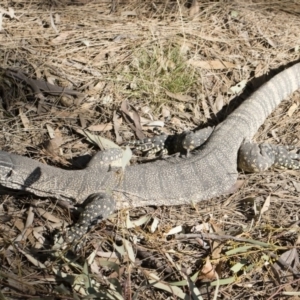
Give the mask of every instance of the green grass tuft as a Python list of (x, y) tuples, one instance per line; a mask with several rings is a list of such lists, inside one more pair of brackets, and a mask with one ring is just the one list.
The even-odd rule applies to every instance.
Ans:
[(188, 93), (191, 87), (196, 80), (195, 70), (186, 64), (187, 59), (182, 55), (178, 46), (173, 46), (165, 47), (162, 49), (156, 45), (148, 49), (140, 49), (139, 52), (136, 52), (128, 69), (127, 68), (126, 80), (128, 80), (135, 83), (135, 88), (130, 91), (130, 98), (148, 98), (149, 104), (156, 108), (160, 105), (172, 101), (165, 93), (166, 90), (173, 93), (184, 94)]

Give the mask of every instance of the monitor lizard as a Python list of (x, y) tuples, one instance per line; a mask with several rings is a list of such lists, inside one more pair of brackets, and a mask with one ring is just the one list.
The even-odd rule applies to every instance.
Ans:
[(116, 210), (129, 207), (138, 207), (150, 205), (180, 205), (212, 198), (226, 193), (237, 180), (239, 167), (247, 171), (259, 171), (274, 166), (299, 169), (299, 163), (297, 154), (290, 153), (286, 147), (265, 144), (259, 145), (251, 143), (251, 139), (268, 116), (279, 104), (285, 98), (300, 87), (300, 62), (276, 75), (262, 86), (247, 99), (221, 123), (214, 128), (199, 149), (194, 150), (188, 157), (173, 157), (149, 163), (127, 166), (120, 176), (120, 170), (111, 167), (111, 162), (119, 158), (121, 154), (121, 149), (111, 149), (98, 152), (91, 160), (84, 170), (65, 170), (43, 164), (32, 159), (2, 151), (0, 151), (0, 184), (5, 187), (29, 192), (41, 197), (50, 197), (58, 199), (71, 201), (78, 204), (87, 203), (79, 221), (65, 235), (66, 242), (72, 242), (77, 240), (90, 229), (95, 222), (106, 218)]

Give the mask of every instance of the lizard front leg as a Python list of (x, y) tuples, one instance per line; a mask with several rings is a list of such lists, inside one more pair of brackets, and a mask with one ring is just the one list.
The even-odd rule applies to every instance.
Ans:
[[(82, 240), (83, 235), (87, 233), (93, 226), (110, 216), (114, 211), (116, 207), (115, 200), (110, 196), (108, 192), (100, 192), (89, 195), (87, 199), (83, 202), (83, 211), (80, 215), (80, 217), (76, 224), (75, 224), (68, 230), (65, 233), (61, 234), (60, 233), (55, 236), (55, 240), (58, 244), (63, 245), (63, 247), (67, 244), (74, 243), (74, 249), (77, 250), (81, 247), (83, 241)], [(91, 160), (86, 168), (93, 168), (102, 169), (108, 172), (112, 163), (122, 158), (123, 153), (121, 149), (114, 148), (98, 152)]]

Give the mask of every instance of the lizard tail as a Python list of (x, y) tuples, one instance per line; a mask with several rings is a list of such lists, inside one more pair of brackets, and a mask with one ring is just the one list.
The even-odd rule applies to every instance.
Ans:
[[(226, 127), (232, 125), (232, 130), (234, 131), (241, 130), (245, 138), (250, 140), (274, 109), (286, 98), (295, 91), (300, 88), (300, 63), (298, 63), (274, 76), (274, 77), (263, 85), (246, 100), (221, 124)], [(240, 129), (235, 125), (239, 124)]]

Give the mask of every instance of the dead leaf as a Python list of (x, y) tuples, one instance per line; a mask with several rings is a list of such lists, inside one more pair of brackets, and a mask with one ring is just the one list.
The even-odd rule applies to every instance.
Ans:
[(114, 111), (113, 116), (114, 131), (116, 136), (116, 142), (119, 144), (123, 143), (122, 142), (122, 138), (119, 133), (120, 126), (122, 122), (122, 119), (120, 118), (118, 118), (116, 111)]
[(300, 245), (300, 234), (297, 235), (297, 241), (296, 239), (295, 245)]
[(222, 61), (218, 60), (208, 61), (195, 61), (191, 59), (188, 62), (188, 64), (192, 65), (192, 66), (210, 70), (215, 69), (221, 69), (236, 68), (236, 65), (230, 62)]
[(155, 121), (152, 121), (144, 125), (151, 127), (164, 127), (164, 122), (159, 120)]
[(56, 218), (55, 216), (41, 208), (38, 208), (36, 209), (40, 215), (41, 216), (48, 221), (50, 221), (54, 223), (59, 223), (63, 224), (62, 223), (61, 219)]
[(105, 105), (109, 105), (109, 104), (113, 103), (113, 96), (109, 94), (104, 96), (101, 98), (101, 101), (104, 106)]
[(210, 111), (206, 101), (207, 100), (203, 98), (201, 102), (202, 104), (202, 108), (204, 112), (205, 117), (208, 119), (210, 118)]
[(71, 111), (55, 111), (57, 119), (58, 118), (77, 118), (78, 114), (77, 112)]
[(28, 213), (25, 225), (25, 228), (27, 228), (31, 227), (32, 223), (33, 225), (34, 216), (33, 207), (30, 206), (29, 210), (28, 208)]
[(245, 180), (238, 180), (233, 184), (235, 185), (232, 185), (228, 191), (225, 192), (227, 193), (234, 193), (244, 184)]
[(124, 239), (122, 239), (124, 247), (125, 248), (129, 258), (132, 263), (136, 262), (135, 261), (135, 256), (132, 245), (128, 240)]
[(87, 126), (87, 121), (85, 117), (82, 113), (79, 113), (79, 119), (81, 127), (82, 128), (86, 128)]
[(54, 132), (54, 138), (53, 138), (50, 140), (45, 142), (44, 144), (44, 148), (47, 152), (49, 154), (53, 156), (54, 157), (58, 155), (60, 155), (60, 147), (64, 142), (64, 140), (59, 129), (56, 129)]
[[(215, 267), (214, 272), (215, 270), (215, 274), (221, 274), (223, 266), (223, 261), (219, 259), (222, 257), (221, 252), (222, 252), (224, 245), (225, 244), (217, 240), (213, 240), (211, 244), (212, 245), (211, 249), (212, 253), (212, 256), (211, 256), (214, 261)], [(215, 223), (213, 219), (211, 219), (209, 223), (210, 223), (210, 227), (212, 228), (214, 232), (220, 235), (223, 235), (224, 233), (220, 227)]]
[[(28, 212), (25, 225), (24, 228), (19, 235), (15, 238), (14, 242), (15, 242), (22, 241), (20, 240), (26, 241), (28, 236), (31, 233), (27, 230), (32, 224), (34, 219), (34, 215), (33, 208), (31, 205), (28, 210)], [(30, 227), (30, 231), (32, 230)]]
[(295, 181), (292, 181), (293, 184), (295, 188), (298, 193), (300, 192), (300, 183)]
[(27, 253), (19, 248), (18, 247), (19, 252), (23, 254), (28, 260), (29, 261), (35, 266), (41, 269), (47, 269), (45, 265), (39, 261), (31, 255)]
[(280, 142), (280, 140), (277, 134), (277, 129), (272, 129), (271, 132), (272, 137), (278, 142)]
[(72, 31), (65, 31), (61, 33), (55, 38), (50, 41), (50, 44), (55, 45), (59, 44), (66, 41), (66, 40), (69, 36), (74, 34), (76, 32)]
[(14, 223), (13, 222), (14, 227), (15, 227), (21, 232), (24, 230), (25, 226), (24, 222), (20, 219), (16, 219)]
[[(135, 133), (138, 138), (139, 139), (143, 139), (145, 138), (145, 134), (142, 131), (142, 129), (141, 125), (140, 118), (136, 110), (131, 105), (132, 111), (133, 109), (132, 117), (131, 119), (130, 113), (128, 109), (128, 105), (127, 101), (123, 101), (121, 105), (121, 111), (125, 120), (131, 128), (131, 129), (135, 131)], [(134, 125), (132, 124), (133, 122), (134, 124)]]
[(12, 19), (15, 17), (14, 10), (13, 8), (9, 7), (8, 10), (6, 10), (1, 7), (0, 8), (0, 14), (2, 15), (6, 15), (10, 17)]
[(50, 12), (50, 23), (52, 28), (55, 32), (57, 35), (59, 32), (55, 24), (55, 23), (52, 12)]
[(197, 13), (198, 15), (199, 9), (199, 5), (197, 1), (198, 0), (193, 0), (190, 8), (189, 15), (190, 17), (194, 17)]
[(46, 76), (46, 81), (52, 85), (55, 85), (56, 79), (49, 71), (45, 70), (44, 72), (45, 78)]
[(214, 109), (217, 113), (218, 112), (223, 108), (224, 104), (224, 100), (222, 95), (220, 94), (219, 94), (216, 99), (214, 105)]
[(144, 106), (141, 108), (141, 112), (144, 114), (148, 114), (151, 118), (151, 108), (148, 106)]
[(166, 91), (166, 93), (169, 97), (179, 101), (187, 102), (191, 101), (195, 101), (194, 100), (191, 96), (179, 94), (177, 92), (176, 94), (168, 91)]
[(84, 136), (90, 142), (96, 145), (102, 150), (104, 150), (112, 148), (120, 148), (119, 146), (112, 141), (103, 137), (91, 133), (87, 130), (75, 129), (76, 132)]
[(261, 209), (260, 214), (261, 215), (268, 210), (270, 206), (270, 201), (271, 199), (270, 194), (265, 201)]
[(266, 70), (264, 70), (263, 66), (260, 62), (256, 67), (254, 73), (255, 78), (257, 78), (265, 74), (266, 72)]
[(180, 49), (180, 51), (181, 55), (186, 56), (187, 56), (193, 47), (194, 46), (193, 43), (189, 42), (186, 39), (181, 46)]
[(94, 94), (92, 95), (99, 94), (104, 88), (106, 83), (103, 81), (99, 81), (95, 86), (94, 85), (90, 91), (90, 94)]
[(42, 236), (44, 235), (42, 235), (38, 232), (33, 229), (32, 233), (34, 237), (41, 245), (44, 244), (44, 243), (46, 239)]
[(88, 130), (93, 131), (108, 131), (112, 130), (113, 126), (111, 122), (104, 124), (102, 124), (92, 125), (87, 128)]
[(44, 145), (44, 151), (41, 152), (44, 153), (44, 154), (52, 156), (53, 159), (62, 163), (65, 163), (66, 165), (70, 164), (62, 157), (60, 157), (61, 153), (60, 152), (60, 147), (63, 143), (63, 139), (59, 137), (45, 142)]
[(181, 225), (177, 225), (179, 226), (174, 227), (171, 229), (166, 233), (163, 235), (167, 235), (165, 236), (169, 235), (178, 234), (176, 233), (182, 232), (183, 229)]
[(55, 136), (55, 132), (53, 128), (48, 124), (46, 124), (46, 127), (49, 135), (52, 140)]
[(171, 116), (170, 110), (164, 107), (162, 109), (162, 114), (163, 118), (168, 120)]
[[(221, 243), (215, 240), (212, 244), (212, 259), (217, 261), (215, 262), (218, 263), (221, 256), (221, 252), (223, 247), (223, 243)], [(212, 220), (210, 220), (210, 224), (213, 229), (215, 233), (221, 234), (225, 234), (224, 233), (218, 225)]]
[(261, 30), (260, 26), (257, 25), (257, 29), (258, 31), (265, 39), (267, 41), (271, 47), (276, 48), (277, 48), (278, 44), (269, 37), (269, 35), (265, 34), (264, 30)]
[(298, 269), (299, 271), (300, 263), (296, 247), (286, 251), (282, 254), (281, 255), (273, 265), (275, 270), (281, 274), (283, 274), (279, 271), (285, 272), (288, 271), (294, 274), (299, 274)]
[(182, 123), (180, 119), (176, 117), (173, 117), (170, 122), (172, 125), (177, 126), (181, 128), (182, 127)]
[(136, 133), (138, 137), (143, 136), (144, 138), (144, 135), (142, 131), (142, 128), (139, 115), (138, 114), (134, 107), (131, 107), (133, 111), (132, 114), (133, 112), (133, 120), (136, 127)]
[(19, 113), (19, 115), (20, 117), (25, 130), (28, 130), (29, 128), (30, 121), (29, 120), (26, 115), (25, 113), (24, 115), (22, 108), (20, 108)]
[(209, 280), (213, 280), (218, 278), (215, 271), (213, 266), (212, 265), (208, 256), (207, 255), (206, 262), (202, 268), (200, 273), (199, 274), (198, 279), (202, 280), (204, 279)]
[(287, 113), (288, 116), (291, 117), (298, 107), (298, 104), (294, 103), (293, 103), (291, 107), (289, 109)]

